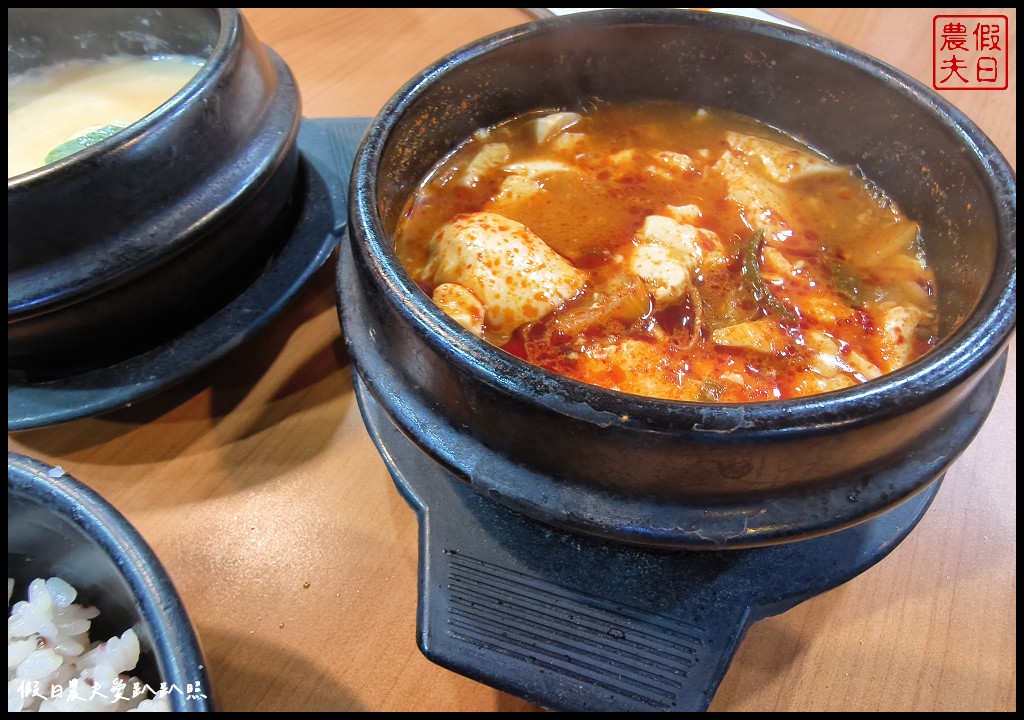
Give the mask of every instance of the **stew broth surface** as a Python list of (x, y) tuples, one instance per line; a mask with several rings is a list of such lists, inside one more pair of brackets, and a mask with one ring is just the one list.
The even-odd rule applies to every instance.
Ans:
[(791, 398), (850, 387), (896, 369), (919, 357), (937, 342), (934, 276), (926, 263), (919, 227), (854, 169), (837, 165), (773, 129), (737, 114), (660, 102), (620, 105), (597, 102), (585, 113), (551, 111), (532, 113), (477, 132), (435, 166), (408, 201), (395, 233), (395, 252), (433, 302), (470, 331), (536, 365), (583, 382), (638, 395), (681, 400), (736, 402)]

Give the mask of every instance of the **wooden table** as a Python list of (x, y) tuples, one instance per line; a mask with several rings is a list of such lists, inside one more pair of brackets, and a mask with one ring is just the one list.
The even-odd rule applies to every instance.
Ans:
[[(360, 419), (333, 300), (333, 260), (280, 316), (249, 342), (187, 382), (125, 411), (9, 436), (9, 448), (58, 465), (104, 495), (134, 523), (166, 565), (201, 635), (218, 698), (224, 710), (534, 710), (538, 708), (430, 663), (416, 647), (417, 525), (414, 514), (399, 496)], [(950, 470), (932, 508), (912, 535), (883, 562), (846, 584), (751, 628), (711, 705), (712, 710), (926, 711), (930, 710), (1016, 710), (1016, 401), (1014, 344), (1001, 394), (980, 435)], [(478, 37), (529, 20), (522, 9), (253, 9), (244, 11), (259, 37), (282, 55), (299, 80), (306, 117), (372, 116), (407, 79), (438, 57)], [(892, 63), (930, 86), (932, 10), (892, 9), (846, 10), (784, 8), (787, 16)], [(995, 9), (1009, 16), (1010, 90), (944, 94), (980, 125), (1015, 166), (1015, 10)], [(943, 10), (947, 14), (981, 13), (985, 10)]]

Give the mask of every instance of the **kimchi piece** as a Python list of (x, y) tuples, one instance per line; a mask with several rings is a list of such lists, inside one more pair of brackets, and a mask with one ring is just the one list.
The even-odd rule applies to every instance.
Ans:
[(918, 224), (907, 218), (884, 192), (859, 173), (750, 118), (727, 112), (654, 101), (628, 105), (594, 102), (585, 113), (560, 110), (531, 113), (479, 131), (436, 165), (408, 200), (394, 235), (399, 260), (440, 309), (466, 330), (541, 368), (590, 384), (642, 396), (698, 402), (746, 402), (793, 398), (848, 388), (896, 370), (926, 353), (938, 339), (935, 287)]

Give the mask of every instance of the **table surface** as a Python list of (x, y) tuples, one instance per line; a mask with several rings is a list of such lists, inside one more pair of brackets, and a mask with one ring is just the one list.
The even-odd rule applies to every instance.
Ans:
[[(44, 429), (9, 434), (8, 448), (57, 465), (101, 493), (129, 518), (162, 559), (196, 625), (221, 707), (226, 710), (527, 711), (538, 707), (432, 664), (416, 647), (418, 537), (416, 517), (398, 493), (360, 418), (334, 303), (332, 260), (273, 322), (241, 347), (184, 383), (133, 407)], [(982, 431), (949, 471), (934, 504), (912, 535), (881, 563), (840, 587), (750, 627), (711, 705), (711, 710), (1006, 711), (1016, 710), (1016, 404), (1014, 340), (1001, 393)], [(253, 9), (243, 10), (258, 36), (282, 56), (298, 78), (306, 118), (373, 116), (406, 80), (444, 54), (484, 35), (531, 20), (523, 9)], [(874, 55), (931, 86), (933, 9), (781, 9), (773, 11)], [(984, 130), (1015, 167), (1016, 142), (1015, 9), (942, 9), (940, 14), (996, 14), (1009, 16), (1009, 90), (941, 93)]]

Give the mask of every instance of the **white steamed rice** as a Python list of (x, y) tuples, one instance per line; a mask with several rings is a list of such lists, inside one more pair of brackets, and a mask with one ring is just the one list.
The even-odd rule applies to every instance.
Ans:
[(15, 581), (8, 579), (9, 618), (8, 623), (8, 711), (170, 711), (168, 694), (148, 685), (131, 674), (139, 661), (140, 649), (138, 636), (131, 628), (105, 642), (91, 642), (89, 638), (90, 622), (100, 613), (95, 607), (74, 603), (78, 591), (64, 580), (55, 577), (47, 580), (35, 579), (28, 586), (28, 599), (10, 605)]

